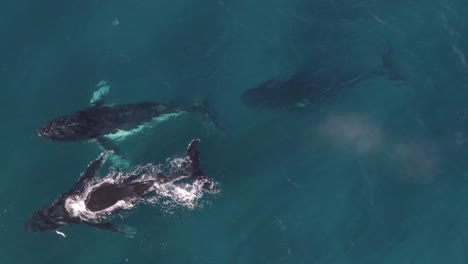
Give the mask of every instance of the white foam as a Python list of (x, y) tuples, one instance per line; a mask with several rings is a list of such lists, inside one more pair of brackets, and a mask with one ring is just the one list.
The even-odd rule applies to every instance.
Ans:
[(178, 184), (170, 182), (169, 183), (159, 184), (154, 184), (154, 190), (159, 197), (164, 198), (170, 198), (166, 204), (178, 205), (190, 209), (196, 208), (198, 204), (198, 200), (202, 197), (203, 193), (202, 185), (194, 183), (192, 184)]
[(129, 209), (134, 206), (132, 201), (119, 201), (114, 205), (109, 207), (104, 210), (93, 212), (89, 210), (86, 206), (85, 202), (91, 192), (100, 186), (105, 183), (115, 183), (115, 180), (108, 177), (97, 183), (91, 184), (85, 188), (84, 192), (79, 195), (69, 196), (65, 201), (65, 207), (67, 211), (70, 215), (74, 217), (78, 217), (85, 220), (89, 220), (98, 219), (106, 216), (118, 209)]
[(84, 201), (80, 199), (77, 197), (70, 197), (66, 199), (66, 203), (65, 201), (67, 211), (69, 212), (72, 217), (76, 217), (81, 216), (79, 215), (87, 210), (87, 209)]

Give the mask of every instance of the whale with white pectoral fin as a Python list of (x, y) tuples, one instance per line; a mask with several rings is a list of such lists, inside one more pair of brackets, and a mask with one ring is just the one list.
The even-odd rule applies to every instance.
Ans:
[(110, 87), (106, 81), (99, 82), (90, 102), (90, 107), (82, 109), (72, 114), (66, 115), (53, 119), (42, 126), (38, 132), (39, 136), (56, 141), (97, 141), (104, 150), (112, 150), (117, 156), (122, 158), (123, 154), (119, 151), (114, 142), (124, 139), (128, 136), (152, 127), (156, 124), (163, 122), (187, 113), (194, 112), (200, 113), (216, 127), (217, 121), (212, 109), (206, 100), (202, 100), (196, 104), (190, 105), (178, 105), (169, 103), (151, 102), (146, 102), (109, 105), (105, 104), (105, 97), (109, 93)]

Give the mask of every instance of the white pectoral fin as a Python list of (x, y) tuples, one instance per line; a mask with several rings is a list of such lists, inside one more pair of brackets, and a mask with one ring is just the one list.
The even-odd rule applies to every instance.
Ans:
[(90, 104), (93, 106), (100, 106), (104, 104), (105, 102), (105, 97), (110, 91), (110, 86), (107, 81), (101, 81), (96, 85), (97, 89), (93, 94), (91, 100), (90, 99)]
[(66, 237), (65, 233), (61, 232), (56, 230), (55, 233), (65, 238), (66, 238)]

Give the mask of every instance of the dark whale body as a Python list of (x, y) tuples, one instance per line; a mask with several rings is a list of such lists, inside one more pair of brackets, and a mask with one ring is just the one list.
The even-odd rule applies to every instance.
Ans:
[(393, 49), (390, 49), (381, 55), (381, 65), (370, 71), (358, 74), (337, 71), (317, 70), (302, 70), (292, 75), (288, 78), (284, 80), (273, 78), (265, 81), (254, 87), (243, 92), (241, 96), (241, 100), (244, 105), (248, 107), (275, 109), (282, 108), (290, 110), (297, 110), (307, 108), (310, 103), (323, 101), (337, 94), (341, 89), (355, 85), (365, 80), (378, 76), (384, 76), (393, 81), (404, 81), (405, 77), (401, 72), (399, 65), (395, 62)]
[[(75, 216), (67, 209), (66, 204), (68, 199), (78, 196), (82, 196), (88, 188), (92, 188), (85, 198), (84, 204), (87, 210), (91, 212), (98, 212), (104, 210), (108, 210), (114, 205), (120, 201), (131, 201), (136, 204), (139, 199), (147, 195), (151, 192), (151, 188), (156, 182), (161, 183), (171, 181), (175, 181), (188, 177), (193, 180), (203, 180), (203, 190), (210, 192), (216, 192), (217, 188), (216, 184), (205, 176), (200, 167), (199, 154), (198, 146), (201, 140), (195, 139), (189, 145), (186, 152), (186, 158), (189, 162), (187, 166), (180, 169), (177, 173), (148, 180), (144, 180), (131, 176), (111, 182), (99, 181), (97, 175), (106, 160), (108, 153), (101, 154), (98, 158), (91, 163), (75, 184), (69, 191), (64, 193), (54, 202), (49, 206), (35, 212), (25, 226), (28, 231), (37, 232), (51, 231), (67, 225), (86, 224), (97, 228), (109, 230), (126, 234), (126, 230), (109, 222), (103, 217), (86, 219), (79, 216)], [(93, 181), (97, 181), (97, 184), (90, 186)], [(118, 213), (110, 211), (108, 214), (113, 214)]]
[(156, 181), (146, 181), (142, 182), (118, 183), (119, 184), (111, 183), (103, 183), (98, 187), (91, 192), (86, 202), (86, 207), (92, 212), (96, 212), (104, 210), (116, 204), (119, 200), (124, 200), (129, 197), (140, 197), (144, 195), (153, 185)]
[(54, 119), (47, 123), (39, 130), (38, 134), (42, 137), (60, 141), (80, 141), (96, 139), (106, 135), (115, 133), (119, 130), (130, 130), (150, 121), (154, 118), (160, 117), (168, 114), (181, 112), (186, 110), (190, 111), (199, 110), (192, 108), (182, 109), (173, 105), (153, 102), (142, 102), (144, 103), (127, 104), (123, 104), (111, 106), (95, 106), (81, 110), (73, 114), (64, 116)]
[(159, 118), (163, 121), (168, 119), (175, 114), (179, 114), (183, 112), (197, 112), (203, 115), (207, 119), (212, 122), (215, 127), (218, 126), (215, 114), (212, 108), (206, 99), (198, 100), (192, 105), (182, 105), (168, 104), (156, 102), (146, 102), (123, 104), (105, 105), (105, 98), (109, 92), (111, 86), (105, 81), (100, 81), (96, 86), (98, 89), (94, 92), (90, 102), (90, 107), (78, 111), (72, 114), (56, 118), (48, 122), (39, 129), (38, 135), (52, 140), (63, 141), (86, 141), (96, 139), (101, 146), (106, 150), (113, 150), (117, 155), (121, 155), (112, 141), (104, 136), (113, 134), (120, 131), (130, 131), (152, 121), (155, 118)]

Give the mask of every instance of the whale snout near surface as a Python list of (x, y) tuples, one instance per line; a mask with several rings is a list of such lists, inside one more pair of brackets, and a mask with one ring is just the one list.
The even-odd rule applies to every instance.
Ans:
[(91, 123), (86, 119), (82, 120), (78, 119), (81, 117), (70, 116), (72, 117), (67, 116), (65, 117), (57, 118), (47, 123), (38, 130), (38, 134), (40, 137), (47, 138), (52, 140), (61, 141), (73, 141), (88, 140), (96, 138), (99, 134), (99, 128), (92, 123)]
[(38, 136), (54, 140), (66, 141), (68, 139), (64, 136), (66, 135), (64, 127), (59, 125), (54, 122), (50, 122), (38, 129)]
[(42, 127), (38, 130), (38, 136), (46, 138), (52, 138), (54, 133), (52, 132), (51, 128), (47, 125), (46, 125)]

